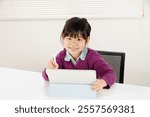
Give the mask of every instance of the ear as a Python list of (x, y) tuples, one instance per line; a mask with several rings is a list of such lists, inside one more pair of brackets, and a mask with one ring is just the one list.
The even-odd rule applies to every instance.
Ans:
[(88, 44), (90, 40), (90, 35), (87, 39), (86, 45), (87, 44)]
[(87, 41), (85, 46), (88, 47), (88, 44), (90, 40), (90, 36), (89, 38), (88, 36)]
[(64, 46), (64, 42), (62, 37), (60, 37), (60, 41), (62, 45), (63, 46)]

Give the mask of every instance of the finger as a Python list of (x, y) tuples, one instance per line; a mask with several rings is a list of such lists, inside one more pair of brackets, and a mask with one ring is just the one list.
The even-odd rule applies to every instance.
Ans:
[(51, 62), (54, 66), (56, 64), (53, 58), (51, 61)]
[(54, 61), (56, 60), (52, 60), (52, 63), (55, 69), (58, 69), (59, 65)]
[(59, 67), (59, 66), (56, 62), (56, 69), (60, 68)]
[(97, 89), (98, 87), (99, 86), (95, 85), (91, 87), (93, 90)]
[(55, 67), (53, 64), (49, 64), (48, 63), (47, 68), (52, 69), (56, 68)]
[(103, 89), (101, 87), (97, 87), (97, 88), (92, 89), (97, 92)]
[(49, 60), (47, 67), (51, 69), (55, 69), (56, 67), (55, 63), (51, 60), (50, 62)]
[(99, 83), (95, 82), (91, 85), (94, 86), (99, 85), (97, 84)]
[(97, 85), (92, 85), (92, 88), (97, 87)]
[(99, 88), (97, 87), (92, 88), (93, 91), (98, 91)]
[(92, 88), (92, 90), (97, 91), (102, 90), (100, 89), (104, 89), (99, 85), (94, 85), (90, 88)]

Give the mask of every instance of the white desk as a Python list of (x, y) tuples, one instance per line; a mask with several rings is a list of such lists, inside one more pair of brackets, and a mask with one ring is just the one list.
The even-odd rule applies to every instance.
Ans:
[[(6, 68), (0, 68), (0, 99), (55, 99), (53, 98), (48, 96), (49, 82), (44, 81), (42, 77), (41, 73), (37, 72), (33, 72), (29, 71), (18, 70)], [(109, 89), (105, 89), (99, 92), (97, 98), (95, 99), (132, 99), (150, 99), (150, 87), (136, 86), (135, 85), (123, 84), (116, 83)]]

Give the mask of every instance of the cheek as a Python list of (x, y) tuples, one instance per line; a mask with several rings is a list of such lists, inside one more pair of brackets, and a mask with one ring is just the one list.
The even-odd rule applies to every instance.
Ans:
[(68, 41), (63, 40), (65, 41), (63, 41), (63, 46), (66, 47), (68, 46)]
[(86, 46), (86, 43), (84, 42), (80, 44), (80, 47), (83, 48)]

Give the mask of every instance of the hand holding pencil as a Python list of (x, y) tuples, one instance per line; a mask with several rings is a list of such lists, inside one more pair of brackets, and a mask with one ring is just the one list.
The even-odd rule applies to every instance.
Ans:
[(52, 59), (49, 61), (48, 62), (47, 68), (52, 69), (58, 69), (59, 66), (56, 61), (56, 57), (57, 56), (53, 55), (53, 59)]

